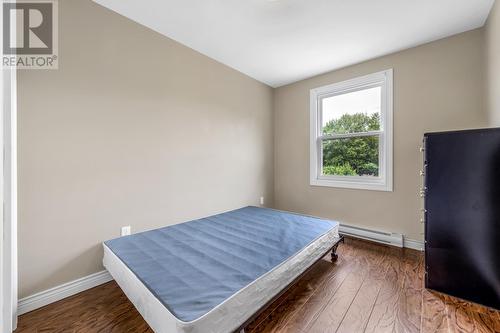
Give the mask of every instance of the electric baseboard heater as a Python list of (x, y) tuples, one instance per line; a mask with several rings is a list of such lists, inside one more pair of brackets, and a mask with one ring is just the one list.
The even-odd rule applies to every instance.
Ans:
[(425, 199), (425, 261), (426, 275), (425, 282), (427, 288), (491, 307), (500, 310), (500, 129), (481, 129), (449, 132), (427, 133), (424, 137), (424, 182), (423, 195)]

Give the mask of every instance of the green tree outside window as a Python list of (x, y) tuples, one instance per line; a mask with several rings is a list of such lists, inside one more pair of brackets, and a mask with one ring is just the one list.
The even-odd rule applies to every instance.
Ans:
[[(323, 141), (323, 175), (352, 176), (379, 176), (379, 135), (359, 137), (335, 139)], [(376, 131), (380, 131), (380, 118), (378, 112), (371, 115), (363, 113), (357, 113), (355, 114), (345, 114), (339, 118), (329, 121), (323, 128), (323, 135), (354, 133)]]

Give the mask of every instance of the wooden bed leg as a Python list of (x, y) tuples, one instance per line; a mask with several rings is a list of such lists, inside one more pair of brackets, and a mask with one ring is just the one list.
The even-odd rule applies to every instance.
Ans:
[(344, 237), (341, 237), (341, 238), (335, 245), (332, 249), (331, 255), (331, 259), (332, 263), (336, 262), (338, 259), (338, 255), (336, 253), (337, 250), (340, 243), (340, 242), (344, 243)]

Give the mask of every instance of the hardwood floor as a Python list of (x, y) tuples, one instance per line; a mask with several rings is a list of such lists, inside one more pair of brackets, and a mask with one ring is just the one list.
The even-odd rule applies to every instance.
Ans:
[[(389, 247), (353, 239), (346, 239), (346, 243), (339, 246), (339, 260), (334, 264), (329, 262), (329, 256), (317, 263), (308, 274), (274, 303), (245, 329), (248, 333), (275, 332), (350, 332), (430, 332), (500, 332), (500, 312), (450, 297), (425, 290), (423, 286), (423, 255), (415, 251)], [(114, 282), (111, 282), (21, 316), (16, 333), (27, 332), (153, 332)]]

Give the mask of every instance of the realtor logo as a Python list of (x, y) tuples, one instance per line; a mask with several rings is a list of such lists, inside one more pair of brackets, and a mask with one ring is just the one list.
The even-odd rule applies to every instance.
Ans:
[(24, 69), (57, 69), (58, 63), (57, 47), (58, 42), (57, 27), (57, 0), (39, 0), (23, 1), (19, 0), (15, 2), (9, 1), (3, 3), (3, 56), (2, 63), (4, 68), (9, 67), (14, 67)]

